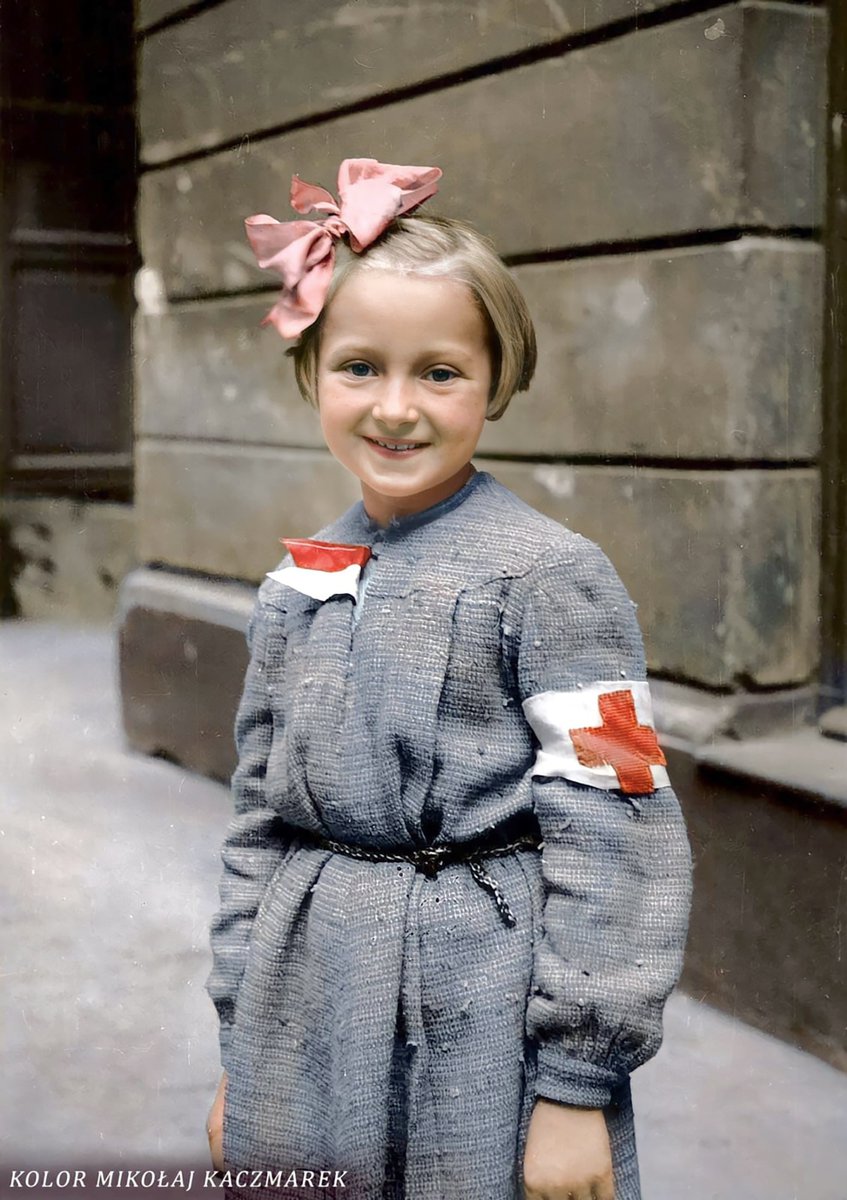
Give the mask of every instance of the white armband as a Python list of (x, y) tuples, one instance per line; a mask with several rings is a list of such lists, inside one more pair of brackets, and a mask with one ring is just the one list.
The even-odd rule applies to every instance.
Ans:
[(524, 713), (539, 743), (532, 775), (551, 777), (560, 776), (594, 787), (609, 790), (618, 789), (628, 794), (645, 794), (670, 784), (664, 755), (656, 737), (649, 686), (647, 681), (617, 680), (602, 681), (569, 690), (540, 692), (523, 701)]

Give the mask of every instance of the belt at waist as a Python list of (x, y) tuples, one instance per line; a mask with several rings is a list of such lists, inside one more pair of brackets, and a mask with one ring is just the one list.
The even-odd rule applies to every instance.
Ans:
[(444, 845), (396, 849), (380, 849), (361, 846), (336, 840), (298, 827), (290, 830), (303, 843), (313, 845), (365, 861), (408, 861), (426, 876), (434, 876), (442, 867), (454, 862), (467, 862), (476, 881), (493, 894), (503, 920), (510, 926), (516, 923), (510, 908), (497, 883), (483, 868), (482, 859), (504, 855), (521, 849), (540, 848), (543, 844), (538, 834), (531, 831), (517, 835), (507, 842), (498, 844), (491, 840), (481, 839), (474, 841)]

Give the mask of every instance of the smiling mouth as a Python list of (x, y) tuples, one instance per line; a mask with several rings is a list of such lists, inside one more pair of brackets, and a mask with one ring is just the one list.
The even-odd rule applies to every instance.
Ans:
[(372, 438), (366, 436), (365, 440), (378, 447), (397, 453), (407, 453), (424, 447), (429, 443), (421, 442), (397, 441)]

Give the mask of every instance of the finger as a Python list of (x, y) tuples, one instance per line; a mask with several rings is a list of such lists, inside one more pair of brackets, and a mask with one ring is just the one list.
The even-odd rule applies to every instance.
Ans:
[(213, 1124), (208, 1124), (206, 1129), (212, 1164), (216, 1170), (223, 1170), (222, 1152), (222, 1131)]

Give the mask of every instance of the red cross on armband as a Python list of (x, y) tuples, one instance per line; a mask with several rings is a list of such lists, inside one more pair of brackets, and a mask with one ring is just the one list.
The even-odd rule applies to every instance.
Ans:
[(656, 736), (649, 685), (645, 680), (599, 681), (576, 689), (538, 693), (523, 702), (524, 713), (539, 743), (532, 773), (537, 776), (558, 776), (607, 790), (617, 789), (629, 795), (646, 794), (669, 784), (665, 758)]
[(361, 572), (371, 555), (371, 549), (364, 545), (326, 542), (316, 539), (281, 539), (293, 558), (294, 565), (267, 573), (267, 577), (314, 598), (323, 601), (337, 595), (349, 595), (356, 599)]
[(665, 765), (666, 761), (652, 725), (639, 724), (632, 692), (626, 689), (599, 695), (598, 702), (603, 724), (599, 726), (568, 730), (579, 761), (584, 765), (594, 767), (609, 764), (615, 770), (622, 792), (637, 794), (655, 790), (650, 765)]

